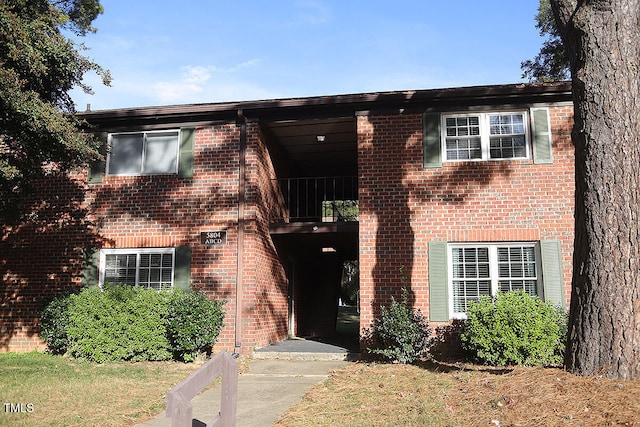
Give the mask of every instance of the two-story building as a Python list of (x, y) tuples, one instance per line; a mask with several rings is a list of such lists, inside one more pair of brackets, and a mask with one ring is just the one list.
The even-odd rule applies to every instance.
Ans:
[(359, 260), (361, 332), (370, 327), (380, 307), (407, 287), (413, 304), (435, 324), (464, 316), (468, 302), (501, 291), (522, 290), (568, 307), (573, 246), (574, 152), (570, 137), (573, 115), (569, 82), (544, 84), (522, 84), (315, 97), (259, 101), (134, 108), (80, 113), (109, 146), (104, 161), (88, 170), (53, 177), (40, 184), (41, 193), (28, 202), (33, 214), (20, 226), (2, 228), (0, 264), (2, 291), (0, 351), (19, 351), (44, 347), (38, 336), (38, 319), (42, 304), (63, 291), (112, 282), (164, 289), (172, 286), (204, 290), (209, 296), (225, 301), (226, 319), (217, 347), (247, 352), (291, 336), (320, 336), (334, 333), (343, 262)]

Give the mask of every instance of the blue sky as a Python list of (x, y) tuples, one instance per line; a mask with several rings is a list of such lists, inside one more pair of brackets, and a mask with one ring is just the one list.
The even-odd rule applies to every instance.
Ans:
[(250, 100), (512, 83), (521, 82), (520, 62), (535, 56), (543, 42), (533, 24), (539, 0), (473, 0), (453, 1), (417, 0), (248, 0), (244, 1), (222, 0), (102, 0), (105, 11), (94, 23), (99, 32), (80, 39), (91, 49), (84, 54), (112, 72), (112, 87), (104, 87), (96, 76), (88, 75), (86, 80), (96, 92), (91, 97), (77, 90), (72, 93), (79, 111), (90, 102), (93, 110), (142, 106)]

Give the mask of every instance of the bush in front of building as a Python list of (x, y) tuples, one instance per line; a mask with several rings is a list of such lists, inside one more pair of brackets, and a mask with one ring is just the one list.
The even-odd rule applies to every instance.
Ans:
[(69, 338), (67, 332), (67, 328), (69, 320), (69, 313), (68, 309), (71, 298), (71, 293), (66, 293), (56, 297), (48, 303), (42, 312), (39, 320), (40, 332), (41, 337), (46, 344), (49, 352), (57, 355), (61, 355), (67, 352), (69, 344)]
[(501, 366), (510, 365), (550, 365), (562, 363), (566, 339), (566, 314), (563, 309), (555, 308), (550, 302), (544, 302), (536, 296), (531, 296), (521, 291), (516, 292), (499, 292), (495, 298), (482, 297), (476, 302), (471, 303), (467, 311), (467, 320), (460, 336), (463, 348), (473, 355), (477, 361), (484, 364)]
[[(224, 315), (219, 302), (207, 300), (202, 293), (177, 290), (159, 292), (152, 289), (122, 285), (105, 285), (102, 290), (98, 288), (85, 288), (79, 293), (56, 298), (43, 310), (41, 324), (41, 336), (47, 344), (48, 351), (55, 354), (68, 354), (73, 357), (99, 362), (118, 361), (169, 360), (173, 358), (191, 362), (199, 352), (210, 351), (220, 331)], [(191, 311), (184, 307), (193, 304)]]
[(408, 291), (403, 288), (401, 301), (397, 301), (393, 296), (390, 305), (381, 307), (381, 316), (375, 319), (372, 329), (369, 333), (369, 339), (373, 345), (366, 351), (380, 356), (387, 360), (402, 363), (412, 363), (424, 355), (428, 350), (431, 331), (427, 320), (419, 309), (414, 309), (409, 305)]
[(200, 352), (209, 352), (221, 330), (224, 318), (223, 303), (208, 299), (203, 291), (187, 292), (177, 290), (169, 308), (167, 319), (167, 334), (172, 350), (174, 359), (192, 362)]
[(171, 293), (146, 290), (140, 287), (122, 286), (105, 286), (102, 291), (98, 288), (86, 289), (76, 295), (72, 295), (69, 307), (69, 323), (67, 328), (70, 344), (68, 349), (71, 356), (96, 362), (119, 361), (166, 360), (171, 359), (172, 355), (166, 332), (166, 320)]

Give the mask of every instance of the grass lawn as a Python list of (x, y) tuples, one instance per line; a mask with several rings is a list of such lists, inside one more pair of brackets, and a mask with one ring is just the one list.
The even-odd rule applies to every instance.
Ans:
[[(129, 426), (153, 417), (164, 410), (166, 393), (203, 363), (186, 364), (175, 362), (110, 363), (99, 364), (33, 352), (25, 354), (10, 353), (0, 354), (0, 373), (1, 377), (0, 396), (0, 426)], [(6, 404), (13, 404), (14, 413)]]
[(531, 368), (521, 367), (502, 369), (432, 362), (413, 365), (357, 363), (332, 375), (330, 379), (313, 389), (277, 423), (278, 427), (343, 426), (357, 427), (384, 426), (484, 426), (491, 427), (502, 426), (640, 426), (640, 380), (622, 382), (599, 378), (581, 378), (555, 368)]
[[(585, 378), (575, 376), (555, 368), (490, 368), (466, 364), (424, 361), (415, 365), (383, 364), (359, 362), (333, 373), (328, 380), (315, 387), (275, 425), (280, 427), (333, 426), (488, 426), (640, 426), (640, 380), (621, 382), (599, 377)], [(4, 406), (0, 412), (0, 426), (130, 426), (153, 417), (164, 410), (166, 393), (201, 365), (169, 362), (113, 363), (98, 364), (38, 353), (22, 354), (0, 354), (0, 400)], [(5, 404), (20, 404), (23, 412), (9, 412)]]

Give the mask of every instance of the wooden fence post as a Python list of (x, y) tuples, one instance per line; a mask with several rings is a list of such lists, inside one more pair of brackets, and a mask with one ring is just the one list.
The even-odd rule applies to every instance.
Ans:
[(203, 389), (216, 378), (222, 375), (221, 404), (221, 411), (208, 425), (215, 427), (236, 427), (238, 369), (236, 359), (226, 351), (220, 353), (171, 390), (167, 395), (166, 416), (172, 418), (172, 427), (191, 427), (193, 419), (191, 400)]

